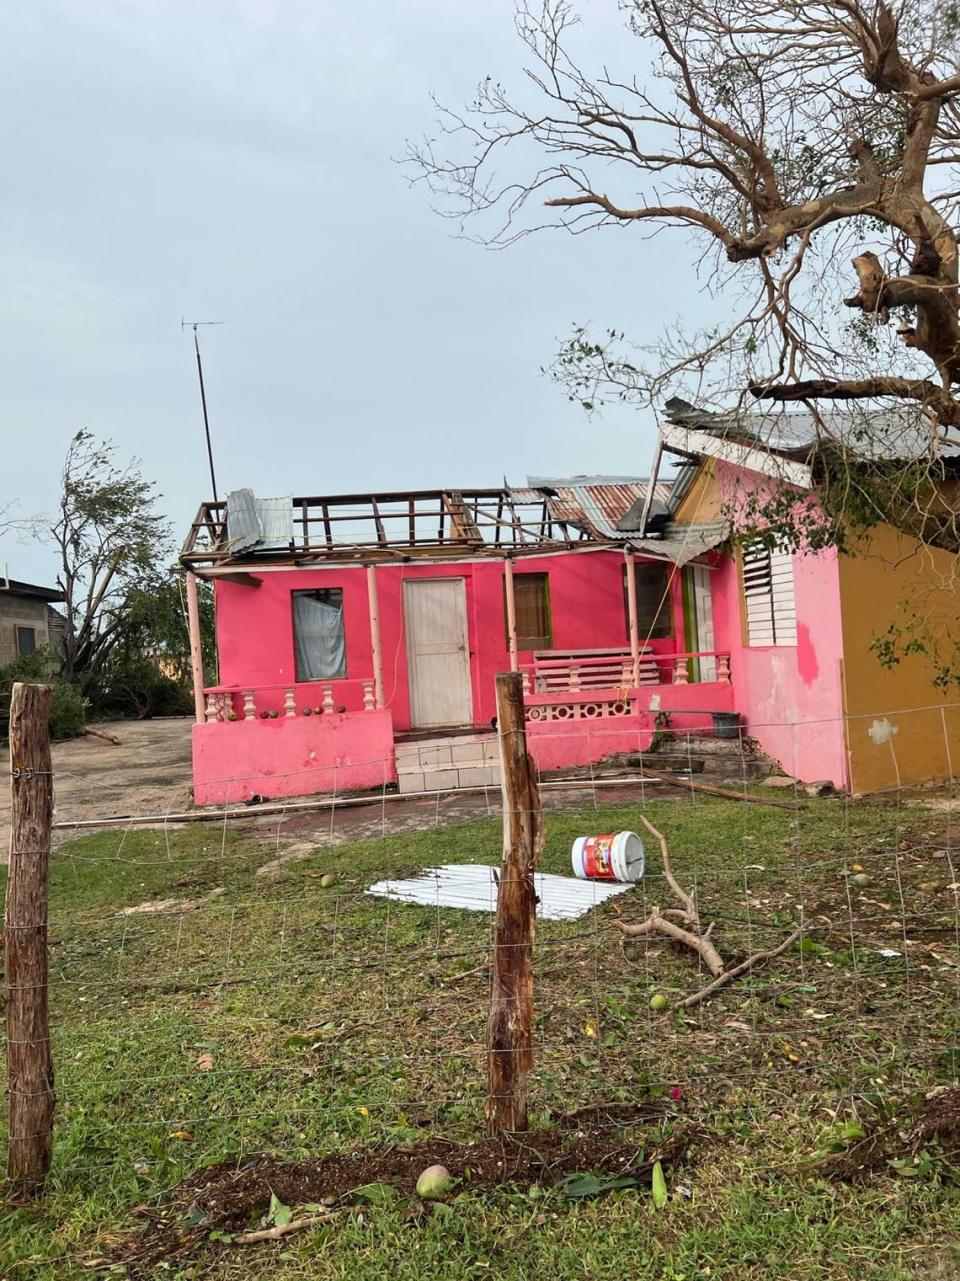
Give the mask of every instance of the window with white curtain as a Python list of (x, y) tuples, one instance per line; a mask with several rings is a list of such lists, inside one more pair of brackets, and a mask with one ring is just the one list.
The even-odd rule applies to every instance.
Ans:
[(343, 593), (340, 587), (293, 592), (293, 620), (297, 681), (342, 679), (347, 675), (343, 610)]
[(744, 596), (748, 645), (752, 647), (773, 646), (793, 646), (797, 644), (796, 612), (792, 553), (783, 547), (768, 548), (758, 540), (744, 546), (742, 555)]

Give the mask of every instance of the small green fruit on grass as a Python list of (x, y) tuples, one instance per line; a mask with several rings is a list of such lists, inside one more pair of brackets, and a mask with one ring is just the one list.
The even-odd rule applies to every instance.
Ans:
[(867, 886), (871, 883), (871, 877), (863, 872), (851, 876), (851, 883), (859, 888), (863, 888)]
[(320, 882), (321, 888), (329, 888), (333, 886), (335, 882), (335, 875), (329, 871), (321, 877)]
[(651, 1010), (659, 1012), (667, 1009), (669, 1004), (668, 998), (663, 993), (656, 993), (651, 999), (649, 1003)]
[(416, 1194), (422, 1199), (428, 1200), (441, 1198), (449, 1191), (453, 1181), (449, 1171), (443, 1165), (433, 1165), (425, 1170), (418, 1178), (416, 1186)]

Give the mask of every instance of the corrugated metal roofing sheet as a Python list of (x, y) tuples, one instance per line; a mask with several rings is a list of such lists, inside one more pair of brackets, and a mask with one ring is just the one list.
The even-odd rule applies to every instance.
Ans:
[[(511, 493), (526, 500), (544, 498), (555, 520), (583, 530), (591, 536), (606, 540), (627, 541), (637, 534), (636, 519), (626, 520), (642, 509), (648, 491), (649, 477), (599, 475), (561, 478), (527, 477), (528, 490), (511, 489)], [(666, 505), (670, 487), (668, 482), (660, 482), (655, 486), (654, 499)]]
[(696, 524), (682, 524), (671, 522), (664, 526), (662, 535), (656, 538), (632, 539), (630, 544), (634, 550), (666, 558), (678, 566), (683, 566), (725, 542), (730, 535), (731, 525), (726, 521)]
[(245, 488), (229, 492), (227, 499), (227, 537), (232, 554), (247, 550), (282, 550), (288, 548), (292, 539), (293, 517), (292, 499), (288, 497), (257, 499), (252, 489)]
[[(910, 406), (873, 410), (833, 407), (821, 414), (822, 424), (810, 411), (776, 410), (724, 414), (701, 409), (678, 399), (666, 403), (667, 416), (671, 422), (710, 434), (748, 441), (778, 453), (805, 458), (818, 446), (840, 448), (867, 461), (902, 461), (930, 456), (934, 445), (928, 420)], [(942, 458), (960, 458), (960, 434), (954, 433), (949, 440), (937, 442), (936, 452)]]

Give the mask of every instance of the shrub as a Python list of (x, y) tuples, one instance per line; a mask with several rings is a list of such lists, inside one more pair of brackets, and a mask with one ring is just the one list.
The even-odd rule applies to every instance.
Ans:
[(143, 718), (189, 714), (193, 708), (192, 694), (189, 688), (163, 673), (150, 659), (140, 656), (125, 656), (112, 662), (102, 677), (101, 686), (94, 703), (96, 715)]
[(64, 681), (56, 681), (53, 686), (49, 717), (49, 727), (51, 738), (58, 740), (76, 736), (85, 724), (87, 711), (84, 699), (75, 687)]
[(10, 694), (14, 683), (20, 681), (49, 683), (53, 685), (49, 717), (49, 729), (51, 737), (56, 740), (68, 738), (77, 734), (86, 721), (86, 704), (80, 692), (72, 685), (58, 678), (59, 662), (57, 656), (48, 649), (41, 649), (20, 658), (0, 669), (0, 694), (6, 699)]

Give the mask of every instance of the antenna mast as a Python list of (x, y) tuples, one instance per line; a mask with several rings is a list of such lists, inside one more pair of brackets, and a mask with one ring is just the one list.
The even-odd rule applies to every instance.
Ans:
[(188, 327), (192, 328), (196, 358), (208, 459), (213, 498), (214, 503), (219, 502), (216, 480), (207, 405), (198, 332), (198, 326), (203, 325), (220, 325), (225, 322), (215, 321), (186, 322), (182, 317), (181, 322), (181, 330)]

